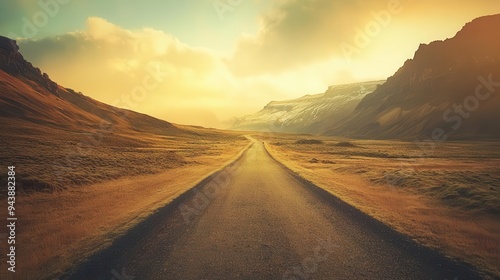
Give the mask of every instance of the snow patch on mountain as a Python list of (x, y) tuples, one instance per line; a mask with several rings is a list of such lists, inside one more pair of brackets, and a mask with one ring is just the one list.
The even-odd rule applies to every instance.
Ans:
[(306, 95), (297, 99), (281, 101), (273, 101), (268, 104), (259, 112), (236, 119), (232, 129), (241, 130), (246, 130), (295, 133), (320, 133), (333, 123), (342, 119), (351, 113), (364, 96), (374, 91), (378, 85), (382, 84), (385, 81), (374, 81), (368, 82), (330, 86), (326, 92), (321, 94)]

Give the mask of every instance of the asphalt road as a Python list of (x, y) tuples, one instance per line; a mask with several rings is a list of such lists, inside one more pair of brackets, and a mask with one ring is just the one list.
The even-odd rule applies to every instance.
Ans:
[(431, 250), (419, 246), (410, 240), (295, 176), (269, 156), (262, 143), (256, 142), (232, 165), (204, 182), (114, 244), (111, 248), (94, 258), (67, 277), (71, 279), (231, 279), (474, 279), (478, 277), (468, 266), (454, 262)]

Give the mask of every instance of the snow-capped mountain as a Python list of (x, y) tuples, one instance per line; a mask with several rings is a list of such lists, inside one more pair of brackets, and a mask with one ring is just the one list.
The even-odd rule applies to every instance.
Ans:
[(351, 113), (362, 99), (368, 94), (374, 91), (378, 85), (382, 84), (384, 80), (359, 83), (330, 86), (326, 92), (321, 94), (307, 95), (297, 99), (281, 101), (272, 101), (257, 113), (239, 118), (234, 122), (233, 129), (292, 133), (308, 133), (317, 134), (322, 132), (333, 124), (341, 120)]

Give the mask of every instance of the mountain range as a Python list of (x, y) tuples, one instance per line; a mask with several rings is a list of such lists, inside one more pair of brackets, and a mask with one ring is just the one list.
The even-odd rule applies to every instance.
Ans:
[(384, 82), (371, 82), (330, 87), (326, 93), (318, 95), (308, 95), (297, 99), (270, 103), (257, 113), (237, 119), (232, 128), (236, 129), (298, 133), (307, 133), (370, 139), (403, 139), (410, 140), (418, 138), (437, 141), (449, 139), (500, 139), (500, 98), (497, 96), (500, 90), (500, 14), (478, 18), (467, 24), (453, 38), (420, 45), (413, 58), (406, 61), (398, 71)]
[[(378, 81), (332, 86), (325, 93), (310, 95), (291, 100), (269, 102), (260, 112), (236, 119), (232, 129), (296, 133), (305, 133), (371, 139), (413, 139), (417, 138), (437, 140), (456, 139), (500, 139), (500, 105), (500, 32), (500, 14), (478, 18), (467, 24), (452, 38), (420, 45), (413, 58), (406, 61), (396, 73), (385, 81)], [(0, 35), (0, 129), (7, 131), (12, 126), (23, 124), (37, 125), (72, 131), (86, 131), (112, 128), (116, 132), (152, 133), (163, 135), (172, 135), (186, 132), (180, 127), (153, 117), (102, 103), (73, 90), (59, 85), (23, 58), (15, 41)]]

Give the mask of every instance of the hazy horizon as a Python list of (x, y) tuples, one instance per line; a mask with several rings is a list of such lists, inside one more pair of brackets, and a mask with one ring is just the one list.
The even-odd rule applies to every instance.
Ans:
[(37, 2), (21, 1), (0, 4), (1, 17), (0, 34), (17, 39), (23, 55), (60, 85), (74, 89), (100, 101), (154, 116), (175, 123), (221, 128), (232, 118), (256, 112), (270, 101), (297, 98), (307, 94), (323, 93), (329, 85), (385, 79), (393, 74), (407, 59), (411, 58), (420, 44), (453, 37), (466, 23), (478, 17), (500, 12), (498, 5), (490, 1), (477, 1), (473, 4), (465, 1), (445, 1), (438, 4), (428, 1), (359, 1), (349, 2), (279, 0), (269, 3), (262, 1), (205, 1), (195, 6), (195, 2), (151, 1), (147, 4), (121, 1), (109, 3), (54, 0)]

